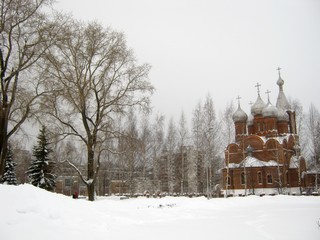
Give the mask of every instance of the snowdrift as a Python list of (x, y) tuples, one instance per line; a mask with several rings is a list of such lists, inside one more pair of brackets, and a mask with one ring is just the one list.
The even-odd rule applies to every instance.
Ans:
[(143, 198), (120, 200), (116, 197), (101, 198), (94, 202), (79, 199), (75, 200), (69, 197), (49, 192), (26, 184), (27, 185), (14, 186), (0, 185), (0, 239), (7, 240), (33, 239), (31, 240), (84, 239), (118, 239), (196, 239), (200, 238), (219, 239), (257, 239), (261, 240), (268, 239), (309, 239), (320, 239), (320, 230), (318, 223), (320, 216), (320, 197), (292, 196), (273, 196), (258, 197), (254, 196), (223, 199), (187, 198), (178, 198), (168, 197), (159, 199)]

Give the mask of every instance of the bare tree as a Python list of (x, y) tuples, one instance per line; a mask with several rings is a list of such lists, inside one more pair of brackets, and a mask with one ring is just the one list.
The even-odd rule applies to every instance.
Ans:
[(39, 96), (43, 95), (42, 82), (43, 78), (35, 70), (35, 65), (52, 44), (59, 28), (47, 18), (49, 17), (39, 11), (42, 7), (50, 4), (51, 0), (2, 0), (0, 4), (0, 32), (1, 36), (0, 43), (0, 64), (1, 68), (0, 77), (0, 179), (3, 174), (5, 163), (7, 145), (10, 137), (16, 132), (30, 115)]
[(303, 131), (304, 124), (303, 126), (303, 119), (305, 118), (305, 114), (303, 112), (303, 107), (301, 103), (298, 99), (289, 99), (289, 101), (291, 108), (292, 111), (295, 112), (296, 116), (296, 119), (297, 131), (301, 136), (301, 132)]
[(134, 178), (135, 174), (138, 169), (138, 165), (139, 139), (138, 132), (137, 119), (134, 112), (133, 113), (133, 109), (131, 109), (127, 117), (127, 120), (125, 124), (124, 131), (122, 134), (121, 148), (120, 155), (122, 157), (121, 161), (125, 164), (122, 164), (126, 167), (123, 169), (126, 173), (127, 179), (126, 177), (126, 182), (129, 187), (130, 194), (132, 195), (134, 194), (133, 183)]
[(138, 65), (131, 50), (127, 48), (123, 34), (107, 29), (96, 23), (82, 24), (78, 22), (72, 21), (63, 28), (63, 38), (47, 56), (46, 70), (48, 75), (53, 81), (47, 87), (55, 93), (47, 98), (43, 109), (55, 125), (56, 129), (63, 138), (72, 136), (80, 139), (87, 152), (87, 173), (85, 177), (76, 169), (87, 187), (90, 202), (94, 200), (95, 184), (100, 165), (100, 157), (103, 152), (110, 150), (105, 147), (104, 140), (117, 133), (113, 126), (117, 115), (127, 112), (132, 106), (149, 107), (149, 95), (154, 90), (148, 80), (148, 75), (150, 68), (149, 64)]
[(142, 176), (145, 180), (146, 176), (146, 172), (151, 169), (152, 163), (152, 150), (154, 142), (152, 140), (152, 133), (150, 124), (149, 119), (149, 115), (145, 112), (142, 119), (142, 121), (139, 140), (139, 146), (140, 152), (139, 150), (140, 159), (140, 163), (142, 170)]
[(231, 100), (226, 106), (223, 112), (221, 122), (222, 129), (221, 129), (224, 134), (223, 142), (222, 144), (223, 146), (227, 146), (229, 144), (234, 140), (234, 123), (232, 117), (235, 111), (235, 108), (232, 101)]
[(298, 99), (289, 99), (289, 102), (292, 109), (295, 113), (296, 118), (297, 132), (299, 136), (300, 150), (303, 153), (307, 151), (306, 146), (307, 148), (307, 143), (308, 139), (307, 135), (308, 135), (306, 131), (307, 131), (306, 122), (306, 115), (304, 114), (303, 107), (301, 103)]
[(184, 158), (184, 148), (185, 146), (188, 142), (188, 130), (184, 112), (182, 110), (180, 117), (178, 129), (178, 141), (181, 158), (181, 162), (180, 171), (181, 173), (179, 177), (180, 177), (180, 181), (181, 185), (180, 190), (181, 194), (183, 194), (185, 190), (186, 180), (186, 174), (188, 173), (187, 168), (188, 168), (188, 164)]
[(320, 114), (319, 112), (313, 104), (311, 104), (309, 110), (308, 116), (307, 123), (309, 134), (310, 143), (309, 144), (310, 148), (309, 150), (311, 154), (311, 165), (315, 172), (315, 191), (318, 191), (318, 180), (319, 182), (318, 175), (319, 170), (320, 154)]
[(175, 124), (173, 118), (171, 118), (169, 122), (166, 139), (165, 143), (167, 154), (168, 152), (167, 163), (167, 167), (168, 185), (168, 189), (171, 193), (174, 191), (176, 183), (175, 174), (175, 168), (174, 157), (177, 145), (177, 132)]
[(196, 172), (197, 170), (197, 192), (202, 192), (205, 190), (204, 185), (205, 187), (206, 177), (204, 165), (204, 155), (203, 142), (204, 138), (203, 133), (204, 125), (203, 112), (203, 108), (200, 100), (193, 111), (192, 126), (192, 141), (195, 147), (197, 154), (201, 156), (199, 157), (198, 158), (197, 167)]
[(270, 149), (271, 151), (271, 156), (273, 155), (277, 164), (276, 166), (277, 168), (277, 179), (275, 179), (275, 183), (276, 182), (278, 186), (278, 190), (279, 194), (283, 194), (284, 187), (283, 182), (284, 184), (284, 163), (282, 164), (280, 164), (280, 157), (281, 153), (279, 147), (279, 142), (276, 140), (274, 140), (272, 146), (271, 144), (272, 148)]
[(208, 94), (205, 101), (203, 109), (203, 138), (204, 136), (203, 147), (204, 157), (206, 166), (207, 186), (208, 197), (211, 197), (212, 190), (212, 186), (218, 184), (218, 179), (216, 179), (217, 174), (221, 164), (221, 160), (219, 157), (219, 149), (218, 145), (219, 137), (218, 132), (219, 134), (219, 126), (216, 119), (216, 115), (214, 107), (213, 101), (210, 95)]
[(163, 150), (164, 144), (164, 119), (165, 119), (163, 115), (158, 114), (155, 119), (155, 121), (153, 125), (152, 126), (153, 131), (152, 132), (152, 145), (153, 171), (154, 179), (156, 180), (160, 180), (161, 165), (160, 162), (160, 156)]
[(203, 127), (203, 111), (202, 106), (200, 100), (193, 112), (192, 125), (192, 129), (193, 143), (197, 150), (198, 151), (200, 151), (202, 144), (203, 135), (202, 131)]

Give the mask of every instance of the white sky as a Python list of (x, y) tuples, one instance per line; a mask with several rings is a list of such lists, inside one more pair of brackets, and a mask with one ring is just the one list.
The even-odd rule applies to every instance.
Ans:
[(155, 113), (162, 113), (169, 119), (172, 115), (178, 122), (182, 109), (186, 114), (190, 123), (191, 119), (191, 113), (200, 99), (204, 100), (207, 94), (211, 94), (217, 111), (222, 110), (230, 100), (235, 103), (238, 95), (242, 96), (241, 103), (243, 109), (249, 113), (249, 102), (256, 100), (257, 94), (255, 85), (258, 81), (261, 85), (261, 95), (265, 102), (268, 98), (264, 93), (269, 89), (272, 104), (275, 104), (278, 91), (277, 81), (278, 75), (276, 70), (279, 65), (282, 69), (281, 75), (285, 82), (284, 89), (287, 97), (299, 99), (307, 112), (311, 102), (320, 110), (320, 0), (155, 0), (59, 0), (55, 7), (68, 13), (72, 13), (75, 18), (85, 20), (95, 20), (118, 31), (125, 32), (128, 46), (134, 50), (136, 56), (140, 63), (147, 62), (153, 66), (150, 75), (150, 80), (157, 90), (152, 97), (152, 103)]

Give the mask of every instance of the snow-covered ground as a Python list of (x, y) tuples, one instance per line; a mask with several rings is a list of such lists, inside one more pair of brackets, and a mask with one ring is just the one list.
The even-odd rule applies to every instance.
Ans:
[(0, 239), (7, 240), (18, 240), (22, 239), (39, 240), (75, 239), (80, 240), (121, 239), (184, 239), (220, 239), (252, 239), (256, 240), (273, 239), (289, 240), (300, 239), (310, 240), (315, 239), (320, 240), (320, 228), (318, 224), (320, 217), (320, 197), (292, 196), (237, 197), (228, 199), (182, 198), (167, 197), (159, 199), (150, 199), (144, 198), (120, 200), (116, 197), (102, 198), (94, 202), (79, 199), (75, 200), (69, 197), (58, 194), (51, 193), (29, 185), (12, 186), (0, 185)]

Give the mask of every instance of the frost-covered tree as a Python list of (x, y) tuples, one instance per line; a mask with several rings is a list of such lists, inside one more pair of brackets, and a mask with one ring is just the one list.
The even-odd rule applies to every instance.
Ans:
[(142, 175), (145, 179), (146, 175), (146, 172), (151, 169), (152, 165), (152, 157), (153, 153), (152, 151), (154, 143), (152, 137), (152, 128), (150, 124), (149, 118), (149, 114), (145, 113), (144, 114), (142, 118), (142, 122), (140, 128), (139, 146), (140, 150), (139, 151), (140, 159), (140, 163), (142, 170)]
[(45, 94), (42, 87), (45, 82), (37, 70), (37, 64), (50, 47), (56, 38), (56, 32), (60, 30), (61, 25), (56, 25), (49, 17), (50, 14), (48, 10), (44, 13), (43, 8), (51, 4), (52, 0), (2, 0), (0, 3), (0, 33), (1, 37), (0, 44), (0, 132), (0, 177), (2, 177), (4, 172), (7, 149), (8, 142), (30, 115), (37, 111), (36, 102)]
[(6, 163), (3, 177), (1, 182), (5, 184), (12, 185), (17, 185), (17, 180), (15, 170), (16, 164), (13, 160), (13, 155), (12, 150), (10, 145), (8, 145), (7, 153), (6, 158)]
[(310, 160), (309, 166), (315, 173), (315, 185), (316, 191), (318, 191), (319, 179), (320, 157), (320, 113), (318, 109), (312, 104), (310, 105), (307, 121), (307, 123), (309, 134), (309, 147), (311, 162)]
[(53, 172), (55, 163), (50, 159), (50, 154), (52, 150), (49, 145), (50, 145), (49, 140), (48, 142), (46, 128), (43, 126), (38, 137), (38, 142), (33, 148), (33, 157), (35, 158), (32, 162), (27, 172), (26, 173), (28, 176), (32, 185), (48, 190), (52, 190), (55, 186), (55, 181), (56, 177)]
[(105, 142), (110, 140), (110, 136), (119, 135), (115, 127), (118, 115), (125, 115), (134, 107), (145, 109), (149, 108), (150, 98), (154, 88), (149, 81), (148, 73), (151, 67), (147, 64), (139, 64), (132, 51), (128, 47), (123, 34), (104, 27), (97, 23), (83, 23), (75, 21), (71, 21), (63, 27), (63, 35), (60, 42), (48, 53), (44, 67), (48, 76), (53, 81), (48, 81), (48, 91), (55, 91), (48, 98), (43, 106), (43, 111), (56, 128), (56, 132), (63, 138), (77, 138), (82, 148), (86, 150), (86, 174), (82, 173), (72, 162), (67, 161), (78, 173), (84, 183), (87, 187), (89, 201), (95, 201), (95, 186), (100, 167), (101, 157), (111, 150), (105, 148)]
[(135, 113), (131, 110), (128, 115), (127, 120), (125, 123), (125, 129), (123, 135), (121, 150), (122, 151), (121, 155), (122, 159), (121, 159), (123, 162), (125, 167), (124, 169), (127, 173), (128, 175), (126, 180), (128, 184), (130, 193), (132, 195), (134, 194), (133, 189), (134, 174), (137, 168), (138, 164), (138, 151), (139, 147), (138, 134), (137, 119)]
[(162, 115), (158, 114), (156, 117), (152, 126), (153, 131), (152, 132), (152, 142), (153, 148), (152, 146), (153, 171), (154, 179), (160, 180), (160, 172), (161, 166), (160, 161), (160, 157), (163, 151), (164, 143), (165, 142), (164, 123), (165, 117)]
[(235, 108), (232, 101), (228, 103), (227, 104), (222, 114), (221, 124), (221, 129), (225, 137), (224, 136), (221, 140), (222, 142), (222, 146), (226, 146), (232, 142), (234, 141), (235, 130), (234, 129), (234, 123), (232, 117), (236, 109)]
[(200, 154), (200, 157), (198, 157), (197, 167), (197, 171), (199, 171), (198, 176), (198, 181), (197, 186), (198, 192), (202, 192), (206, 189), (204, 189), (206, 178), (205, 173), (205, 169), (203, 155), (204, 157), (203, 150), (203, 139), (204, 141), (203, 132), (204, 126), (203, 111), (203, 107), (201, 103), (201, 101), (199, 101), (196, 106), (193, 112), (192, 123), (192, 141), (198, 154)]
[(202, 134), (203, 124), (203, 108), (201, 102), (200, 100), (193, 111), (192, 126), (192, 140), (195, 147), (197, 151), (200, 151), (202, 146), (203, 132)]
[(167, 167), (168, 185), (168, 189), (171, 194), (174, 190), (175, 186), (175, 172), (174, 155), (176, 150), (177, 144), (177, 131), (176, 126), (172, 117), (171, 118), (169, 122), (165, 144), (166, 151), (168, 155), (167, 161), (168, 161)]
[(178, 140), (178, 144), (180, 152), (181, 158), (181, 165), (178, 170), (181, 174), (179, 174), (180, 182), (181, 186), (180, 187), (180, 191), (182, 195), (186, 190), (186, 182), (187, 176), (188, 164), (184, 158), (184, 153), (183, 149), (188, 143), (188, 131), (187, 124), (184, 112), (182, 111), (180, 116), (179, 125), (177, 130)]

